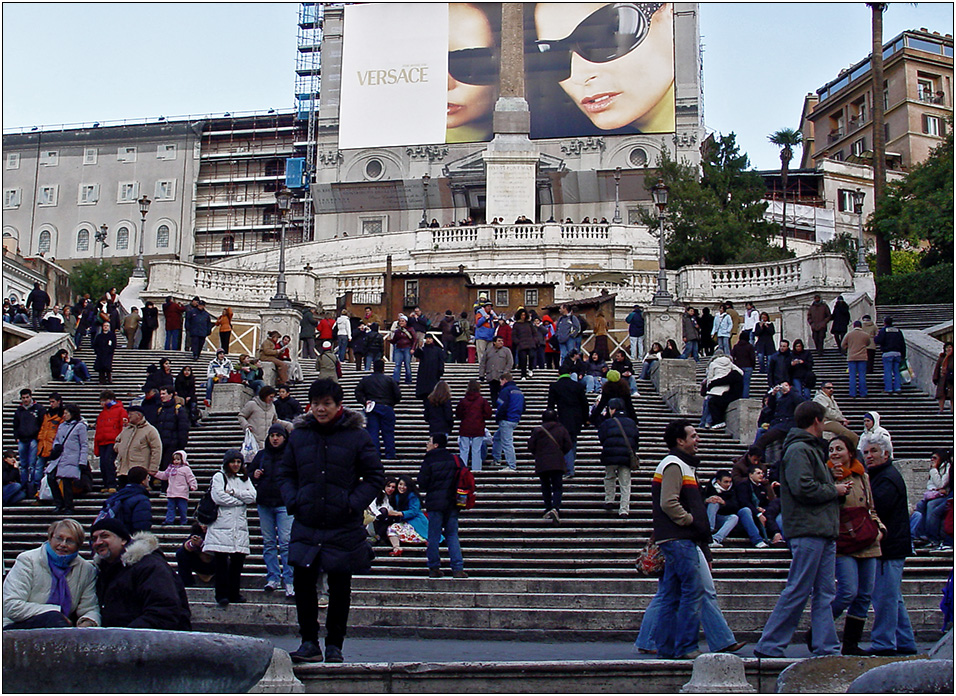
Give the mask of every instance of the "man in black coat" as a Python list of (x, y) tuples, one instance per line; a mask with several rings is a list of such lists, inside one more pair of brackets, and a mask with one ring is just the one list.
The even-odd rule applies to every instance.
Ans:
[(418, 485), (424, 496), (424, 506), (428, 514), (428, 528), (426, 558), (430, 578), (441, 578), (443, 574), (440, 568), (440, 545), (442, 534), (446, 538), (453, 578), (467, 578), (468, 574), (464, 571), (458, 531), (457, 484), (459, 470), (463, 465), (455, 455), (447, 450), (447, 436), (443, 433), (433, 433), (426, 447), (426, 453), (418, 475)]
[(614, 510), (615, 482), (619, 486), (620, 499), (618, 516), (622, 518), (628, 517), (631, 494), (631, 453), (637, 454), (639, 443), (639, 433), (638, 424), (626, 414), (626, 404), (621, 398), (612, 398), (609, 403), (609, 417), (600, 424), (598, 434), (602, 446), (601, 462), (605, 467), (604, 488), (605, 494), (604, 509), (608, 511)]
[(278, 484), (286, 510), (294, 519), (290, 540), (289, 561), (294, 570), (294, 587), (298, 620), (302, 643), (291, 655), (294, 662), (320, 662), (323, 658), (318, 642), (319, 627), (317, 582), (320, 572), (327, 574), (329, 600), (327, 612), (326, 662), (343, 662), (342, 649), (349, 616), (352, 574), (367, 572), (373, 556), (362, 514), (384, 487), (385, 476), (376, 446), (365, 429), (362, 414), (342, 407), (343, 393), (341, 386), (331, 379), (317, 379), (309, 387), (309, 412), (297, 420), (289, 438), (278, 473)]
[(796, 427), (794, 414), (797, 406), (805, 400), (786, 380), (773, 387), (765, 410), (772, 415), (769, 421), (770, 428), (754, 441), (754, 446), (762, 451), (772, 443), (784, 439), (792, 428)]
[[(394, 406), (401, 402), (401, 393), (398, 383), (384, 375), (384, 360), (376, 359), (373, 364), (373, 372), (360, 380), (355, 390), (355, 399), (366, 408), (367, 427), (374, 443), (378, 448), (380, 432), (384, 450), (384, 459), (396, 459), (395, 440), (394, 434), (396, 420)], [(375, 405), (369, 409), (370, 404)]]
[(159, 327), (158, 316), (158, 309), (153, 302), (147, 301), (143, 309), (142, 321), (140, 326), (141, 334), (141, 338), (138, 349), (145, 350), (151, 349), (153, 333)]
[(33, 399), (32, 390), (25, 388), (20, 390), (20, 403), (14, 412), (13, 421), (13, 436), (17, 440), (21, 477), (21, 483), (31, 496), (35, 492), (34, 482), (40, 480), (38, 453), (38, 437), (46, 409)]
[(197, 360), (204, 346), (206, 337), (210, 335), (212, 328), (213, 322), (211, 317), (206, 310), (204, 302), (199, 301), (194, 309), (190, 308), (186, 313), (185, 318), (185, 327), (191, 341), (191, 348), (193, 359)]
[(576, 444), (581, 431), (589, 416), (589, 406), (584, 385), (580, 382), (571, 379), (571, 366), (566, 362), (559, 370), (559, 378), (549, 386), (547, 405), (546, 410), (556, 412), (560, 423), (564, 426), (571, 438), (573, 445), (571, 450), (565, 455), (566, 469), (565, 478), (573, 478), (576, 453)]
[(122, 524), (114, 519), (102, 519), (91, 527), (92, 547), (99, 572), (95, 585), (100, 606), (103, 627), (142, 628), (185, 631), (191, 630), (190, 613), (186, 591), (182, 581), (169, 565), (159, 547), (158, 539), (150, 532), (139, 532), (134, 540)]
[(871, 654), (881, 656), (910, 655), (918, 653), (912, 627), (901, 592), (901, 582), (905, 559), (912, 554), (912, 545), (907, 492), (904, 480), (892, 461), (891, 445), (883, 435), (867, 440), (863, 454), (868, 472), (876, 513), (886, 529), (880, 541), (881, 554), (878, 560), (872, 596), (874, 620), (871, 632)]
[(34, 287), (28, 296), (26, 303), (26, 308), (31, 310), (31, 328), (35, 331), (39, 331), (40, 327), (40, 320), (45, 309), (50, 305), (51, 301), (47, 292), (40, 288), (40, 283), (35, 281)]
[(276, 412), (277, 417), (281, 420), (293, 422), (295, 418), (303, 413), (303, 408), (299, 403), (291, 394), (289, 386), (284, 384), (280, 384), (277, 389), (278, 393), (277, 397), (273, 402)]
[(159, 390), (159, 402), (155, 425), (159, 433), (163, 448), (160, 470), (165, 470), (172, 461), (173, 453), (178, 450), (185, 450), (188, 444), (188, 439), (190, 424), (188, 409), (176, 402), (172, 392), (166, 385)]
[(792, 357), (789, 348), (789, 341), (785, 339), (781, 339), (779, 344), (778, 351), (770, 356), (767, 370), (768, 386), (773, 387), (783, 382), (789, 382)]

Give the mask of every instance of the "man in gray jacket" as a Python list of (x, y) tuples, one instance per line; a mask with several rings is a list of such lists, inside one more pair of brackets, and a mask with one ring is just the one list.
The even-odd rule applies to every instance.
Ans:
[(804, 401), (795, 410), (796, 427), (791, 429), (785, 440), (780, 476), (784, 535), (790, 544), (792, 556), (787, 582), (755, 648), (754, 655), (758, 657), (783, 657), (812, 591), (811, 622), (811, 650), (816, 655), (838, 655), (841, 646), (836, 633), (831, 608), (835, 595), (835, 574), (836, 540), (838, 536), (840, 497), (846, 495), (852, 484), (848, 482), (836, 484), (827, 465), (827, 446), (822, 437), (826, 409), (815, 401)]
[(495, 404), (501, 387), (500, 379), (503, 374), (511, 371), (514, 365), (514, 359), (511, 350), (504, 346), (504, 338), (498, 335), (485, 351), (479, 365), (479, 381), (488, 381), (490, 392), (490, 403)]

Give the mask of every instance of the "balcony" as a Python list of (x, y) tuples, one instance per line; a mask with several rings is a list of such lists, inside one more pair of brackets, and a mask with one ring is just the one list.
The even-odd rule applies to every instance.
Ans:
[(828, 143), (833, 143), (844, 137), (845, 133), (842, 129), (836, 129), (829, 132), (828, 137)]
[(918, 95), (918, 100), (923, 103), (942, 105), (944, 104), (944, 93), (940, 91), (935, 93), (936, 94), (926, 91), (921, 91)]

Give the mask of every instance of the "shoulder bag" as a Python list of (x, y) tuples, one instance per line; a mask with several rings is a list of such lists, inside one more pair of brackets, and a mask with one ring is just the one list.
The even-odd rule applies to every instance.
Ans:
[(878, 539), (880, 531), (878, 521), (871, 516), (872, 504), (870, 500), (869, 486), (864, 482), (865, 490), (864, 494), (866, 503), (864, 507), (840, 508), (839, 535), (837, 541), (837, 553), (841, 555), (850, 555), (866, 549)]
[(629, 439), (618, 418), (613, 418), (621, 433), (629, 453), (630, 469), (633, 471), (638, 471), (640, 466), (640, 459), (636, 452), (631, 448)]

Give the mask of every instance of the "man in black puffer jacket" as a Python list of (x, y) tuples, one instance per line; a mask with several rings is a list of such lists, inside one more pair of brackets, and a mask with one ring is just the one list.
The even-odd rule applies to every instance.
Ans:
[(263, 557), (266, 567), (266, 578), (265, 591), (272, 592), (284, 586), (287, 598), (294, 598), (293, 572), (289, 562), (289, 544), (293, 519), (284, 504), (278, 483), (278, 471), (286, 448), (288, 433), (282, 424), (276, 423), (269, 428), (263, 449), (256, 454), (251, 467), (251, 479), (257, 490), (257, 503), (260, 526), (263, 537)]
[(189, 413), (187, 408), (176, 401), (170, 388), (164, 386), (159, 390), (160, 399), (157, 411), (155, 427), (159, 433), (163, 448), (160, 469), (165, 471), (172, 461), (173, 453), (178, 450), (185, 450), (187, 446), (190, 427)]
[(449, 550), (450, 564), (455, 578), (468, 578), (463, 568), (463, 562), (458, 533), (457, 483), (459, 467), (463, 466), (458, 458), (447, 450), (447, 436), (443, 433), (435, 433), (430, 436), (426, 454), (418, 475), (418, 486), (424, 494), (424, 506), (428, 513), (428, 535), (426, 555), (430, 578), (441, 578), (439, 546), (443, 533)]
[(384, 487), (385, 475), (377, 450), (364, 426), (362, 414), (342, 407), (343, 393), (341, 386), (331, 379), (318, 379), (309, 388), (309, 411), (295, 421), (278, 473), (278, 484), (287, 512), (294, 517), (288, 560), (293, 567), (297, 615), (303, 644), (290, 655), (295, 662), (322, 662), (322, 652), (318, 644), (319, 631), (317, 581), (320, 572), (327, 573), (329, 591), (325, 662), (343, 662), (342, 650), (349, 613), (352, 575), (369, 570), (373, 556), (363, 521), (363, 512)]

